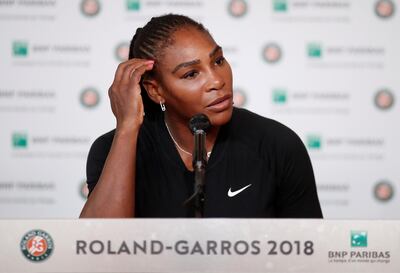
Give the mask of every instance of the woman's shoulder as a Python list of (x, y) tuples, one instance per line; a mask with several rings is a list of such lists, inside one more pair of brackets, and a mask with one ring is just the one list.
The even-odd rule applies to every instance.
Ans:
[[(96, 138), (91, 147), (88, 154), (98, 158), (107, 156), (112, 144), (116, 130), (114, 129), (103, 134)], [(138, 142), (141, 146), (145, 146), (150, 142), (154, 141), (156, 133), (155, 129), (157, 121), (155, 120), (150, 120), (145, 118), (143, 123), (140, 129), (138, 137)]]
[(265, 117), (250, 111), (246, 109), (240, 108), (235, 108), (232, 118), (232, 128), (234, 132), (243, 134), (257, 138), (275, 138), (283, 140), (287, 138), (298, 138), (297, 134), (291, 129), (285, 125), (273, 119)]
[(270, 156), (272, 155), (277, 158), (284, 158), (291, 157), (296, 154), (304, 156), (307, 154), (305, 146), (300, 137), (291, 129), (285, 125), (273, 119), (267, 118), (247, 110), (243, 109), (235, 109), (234, 114), (232, 117), (232, 124), (230, 132), (233, 143), (240, 143), (248, 148), (248, 150), (262, 157)]
[(113, 139), (115, 134), (115, 129), (112, 130), (96, 138), (91, 147), (88, 155), (96, 158), (102, 157), (106, 157), (107, 156), (112, 144)]
[(100, 143), (104, 144), (112, 142), (115, 134), (115, 130), (117, 129), (112, 129), (112, 130), (107, 132), (103, 134), (98, 137), (97, 138), (94, 143)]

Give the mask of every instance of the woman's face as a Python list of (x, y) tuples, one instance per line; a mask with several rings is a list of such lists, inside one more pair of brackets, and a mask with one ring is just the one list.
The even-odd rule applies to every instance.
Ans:
[(207, 115), (214, 126), (219, 126), (225, 124), (230, 120), (233, 108), (232, 91), (232, 72), (229, 63), (224, 59), (222, 50), (208, 34), (200, 31), (193, 27), (186, 27), (178, 30), (173, 34), (174, 43), (163, 50), (159, 61), (156, 70), (158, 77), (160, 93), (165, 100), (165, 104), (167, 108), (167, 114), (172, 118), (187, 122), (194, 114), (203, 113)]

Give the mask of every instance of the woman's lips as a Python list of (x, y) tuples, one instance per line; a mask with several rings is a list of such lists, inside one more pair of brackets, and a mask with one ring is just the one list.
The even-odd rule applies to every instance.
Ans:
[(207, 106), (207, 110), (208, 109), (215, 112), (220, 112), (225, 110), (232, 106), (232, 95), (225, 95), (215, 100)]

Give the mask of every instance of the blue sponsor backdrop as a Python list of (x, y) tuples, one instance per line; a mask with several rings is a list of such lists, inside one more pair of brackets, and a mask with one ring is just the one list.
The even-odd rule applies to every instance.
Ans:
[(265, 1), (159, 0), (69, 0), (0, 0), (0, 120), (2, 128), (0, 134), (0, 217), (22, 218), (26, 217), (73, 218), (78, 216), (85, 199), (85, 165), (88, 149), (97, 136), (113, 128), (115, 123), (109, 104), (107, 90), (112, 81), (117, 64), (127, 58), (129, 41), (137, 27), (141, 26), (153, 16), (171, 12), (185, 14), (203, 22), (223, 49), (234, 71), (235, 104), (284, 123), (296, 131), (307, 146), (313, 163), (322, 207), (326, 218), (399, 218), (400, 153), (398, 117), (400, 113), (398, 101), (400, 85), (398, 74), (400, 61), (399, 14), (400, 1), (390, 0), (275, 0)]

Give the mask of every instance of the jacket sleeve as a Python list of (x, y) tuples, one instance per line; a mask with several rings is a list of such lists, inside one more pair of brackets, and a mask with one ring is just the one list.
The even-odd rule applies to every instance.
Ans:
[(317, 193), (316, 184), (310, 158), (304, 145), (300, 138), (292, 131), (290, 129), (290, 133), (284, 138), (283, 145), (281, 152), (280, 180), (278, 186), (278, 192), (276, 201), (277, 216), (281, 218), (321, 218), (323, 217)]
[(114, 130), (108, 133), (103, 135), (96, 139), (90, 148), (87, 160), (86, 169), (87, 183), (89, 191), (89, 196), (97, 184), (101, 174), (112, 143), (113, 138), (114, 134)]

